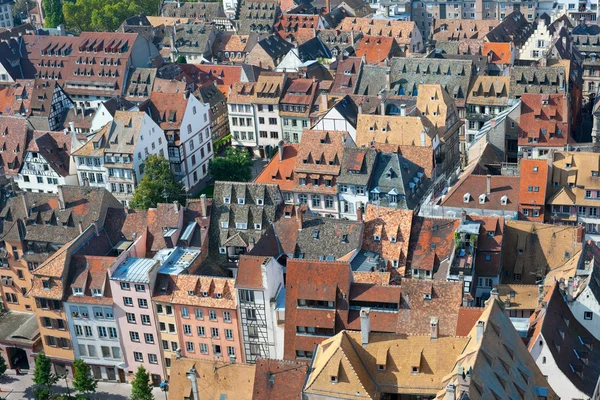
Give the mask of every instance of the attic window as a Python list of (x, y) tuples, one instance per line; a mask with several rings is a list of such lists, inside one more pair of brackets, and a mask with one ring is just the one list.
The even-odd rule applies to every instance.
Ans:
[(93, 289), (92, 290), (92, 295), (95, 297), (102, 297), (102, 290), (100, 289), (95, 288)]
[(342, 237), (341, 242), (344, 243), (348, 243), (348, 234), (343, 234)]
[(287, 218), (291, 218), (291, 211), (285, 211), (284, 213), (284, 217)]
[(534, 167), (533, 168), (533, 172), (536, 173), (538, 172), (538, 167), (536, 166)]
[(264, 204), (264, 200), (262, 199), (257, 199), (256, 202), (257, 205), (262, 205)]
[(50, 288), (50, 280), (42, 280), (43, 288), (47, 290), (51, 289)]
[(333, 376), (330, 376), (330, 383), (335, 384), (339, 383), (338, 382), (338, 378), (339, 377), (331, 375)]
[(411, 368), (411, 373), (414, 374), (418, 374), (419, 370), (418, 366), (414, 366), (412, 367)]
[(396, 243), (397, 239), (396, 237), (390, 237), (390, 242), (392, 243)]
[(226, 250), (225, 247), (220, 247), (219, 249), (219, 253), (222, 254), (226, 254)]
[(598, 177), (598, 171), (592, 171), (591, 174), (592, 177)]
[(571, 166), (571, 163), (566, 163), (565, 166), (565, 168), (571, 168), (572, 164)]
[(494, 232), (490, 231), (487, 232), (488, 237), (493, 238), (494, 236)]
[[(424, 300), (428, 301), (431, 300), (432, 297), (431, 294), (427, 293), (425, 294), (424, 295)], [(415, 368), (417, 367), (413, 367), (413, 369)], [(418, 370), (417, 371), (418, 373)]]
[(202, 296), (204, 297), (208, 297), (209, 296), (208, 292), (204, 291), (203, 293), (202, 291)]
[(224, 197), (224, 204), (230, 204), (230, 197)]
[(470, 200), (470, 193), (465, 193), (463, 197), (463, 201), (464, 203), (468, 203)]
[(188, 290), (188, 295), (190, 296), (194, 296), (194, 294), (195, 294), (193, 290)]
[(313, 233), (313, 239), (319, 239), (319, 230), (314, 230)]
[(77, 296), (83, 296), (83, 292), (82, 288), (78, 287), (74, 287), (73, 290), (73, 294)]
[(237, 199), (238, 203), (238, 204), (243, 205), (245, 204), (245, 198), (239, 198)]
[(259, 223), (255, 223), (254, 226), (255, 230), (260, 230), (262, 229), (262, 225)]
[(380, 240), (380, 236), (376, 235), (374, 235), (373, 238), (375, 242), (379, 242)]
[(217, 293), (216, 296), (219, 300), (220, 299), (222, 298), (222, 293)]
[(385, 365), (381, 364), (378, 364), (377, 367), (378, 370), (381, 371), (385, 371)]
[(479, 197), (479, 204), (484, 204), (486, 200), (486, 196), (485, 194), (481, 194)]

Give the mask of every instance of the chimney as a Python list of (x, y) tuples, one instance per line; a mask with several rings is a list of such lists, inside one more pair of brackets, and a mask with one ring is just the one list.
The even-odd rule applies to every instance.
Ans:
[(426, 146), (426, 135), (425, 131), (421, 131), (420, 134), (420, 136), (421, 146), (424, 147)]
[(389, 90), (391, 89), (390, 72), (391, 72), (389, 68), (387, 71), (386, 69), (386, 83), (385, 90)]
[(362, 221), (363, 219), (363, 208), (361, 207), (357, 209), (357, 221)]
[(569, 277), (567, 281), (566, 293), (567, 301), (570, 302), (573, 300), (574, 284), (574, 279), (573, 277)]
[(580, 223), (577, 227), (576, 238), (576, 242), (579, 243), (583, 243), (585, 235), (585, 229), (584, 225)]
[(370, 308), (364, 307), (360, 309), (360, 321), (361, 337), (361, 341), (363, 346), (369, 344), (370, 324)]
[(358, 111), (359, 116), (361, 114), (363, 114), (362, 103), (359, 102), (357, 105)]
[(461, 213), (461, 222), (465, 222), (466, 220), (467, 212), (464, 210), (462, 210)]
[(400, 107), (400, 116), (406, 116), (406, 104), (401, 104)]
[(182, 355), (181, 354), (181, 349), (179, 348), (177, 348), (175, 352), (176, 352), (176, 358), (177, 360), (181, 359)]
[(278, 143), (278, 149), (279, 161), (282, 162), (283, 160), (284, 147), (284, 143), (283, 140)]
[(80, 221), (78, 222), (79, 230), (80, 234), (83, 233), (83, 225), (82, 221)]
[(303, 217), (302, 212), (300, 206), (296, 206), (296, 215), (298, 227), (298, 231), (302, 231), (303, 227)]
[(191, 381), (192, 391), (192, 399), (195, 400), (200, 400), (199, 395), (197, 381), (196, 373), (196, 369), (193, 367), (186, 373), (186, 377)]
[(327, 111), (328, 109), (328, 98), (326, 93), (321, 93), (320, 98), (320, 111), (323, 112)]
[(385, 116), (387, 114), (385, 113), (386, 107), (386, 102), (385, 98), (382, 98), (381, 101), (380, 110), (380, 114), (381, 116)]
[(98, 221), (92, 223), (92, 224), (94, 228), (95, 234), (95, 236), (99, 236), (98, 225), (97, 226), (97, 222)]
[(453, 383), (449, 383), (446, 388), (446, 393), (445, 400), (456, 400), (456, 387)]
[(489, 173), (487, 176), (487, 181), (486, 179), (487, 185), (487, 189), (486, 194), (489, 195), (491, 194), (491, 176)]
[(66, 203), (65, 202), (63, 189), (62, 185), (57, 187), (58, 193), (59, 209), (63, 211), (66, 207)]
[(439, 318), (437, 317), (431, 317), (430, 321), (431, 331), (431, 339), (434, 340), (438, 339), (439, 331)]
[(500, 296), (497, 288), (493, 287), (491, 291), (489, 300), (492, 301), (499, 300), (500, 298)]
[(484, 332), (485, 322), (483, 321), (478, 321), (476, 325), (476, 336), (477, 342), (480, 342), (483, 337)]
[(185, 89), (183, 93), (184, 99), (188, 99), (189, 95), (189, 90), (187, 89)]
[(202, 217), (205, 218), (207, 217), (207, 201), (206, 194), (202, 194), (200, 198), (201, 208), (202, 213)]
[(330, 5), (330, 0), (325, 0), (325, 14), (327, 14), (331, 12)]
[(75, 133), (74, 123), (75, 122), (71, 121), (69, 123), (69, 128), (72, 133)]
[(178, 214), (179, 212), (179, 204), (177, 200), (173, 201), (174, 210), (175, 214)]
[(21, 195), (22, 199), (23, 199), (24, 209), (27, 215), (27, 217), (30, 217), (31, 215), (31, 210), (28, 203), (28, 192), (24, 191)]

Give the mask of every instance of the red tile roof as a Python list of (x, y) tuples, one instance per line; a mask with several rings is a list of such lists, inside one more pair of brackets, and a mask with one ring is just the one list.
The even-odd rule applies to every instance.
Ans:
[[(450, 191), (441, 202), (441, 206), (448, 207), (477, 209), (494, 210), (517, 211), (519, 202), (519, 192), (520, 178), (512, 176), (491, 176), (491, 191), (487, 195), (487, 176), (479, 175), (467, 175), (460, 180)], [(507, 205), (502, 204), (502, 197), (507, 195)], [(480, 204), (480, 196), (485, 194), (485, 199), (484, 203)], [(465, 202), (465, 200), (468, 193), (468, 198)]]
[[(353, 94), (358, 84), (358, 77), (360, 73), (362, 61), (362, 58), (358, 57), (350, 57), (339, 61), (337, 67), (333, 86), (331, 90), (331, 94)], [(324, 112), (327, 110), (319, 110)]]
[(256, 365), (253, 395), (252, 400), (276, 399), (279, 400), (300, 400), (302, 397), (302, 391), (308, 367), (307, 364), (284, 360), (258, 359)]
[(0, 116), (0, 168), (3, 168), (6, 175), (13, 176), (17, 175), (19, 170), (22, 165), (27, 144), (28, 134), (27, 130), (28, 123), (25, 118), (11, 117)]
[(274, 183), (278, 184), (281, 191), (291, 191), (294, 185), (294, 177), (293, 172), (296, 162), (296, 157), (298, 150), (298, 145), (284, 145), (282, 160), (278, 159), (280, 155), (276, 154), (255, 179), (254, 182), (259, 183)]
[(484, 42), (482, 52), (482, 56), (487, 56), (491, 51), (491, 63), (498, 64), (510, 64), (512, 57), (511, 49), (512, 45), (511, 43), (500, 43)]
[(360, 57), (364, 56), (367, 63), (370, 64), (379, 64), (393, 55), (395, 43), (394, 38), (386, 37), (364, 36), (357, 45), (355, 51), (356, 56)]
[(475, 324), (480, 318), (482, 314), (485, 310), (485, 308), (461, 307), (458, 312), (458, 322), (456, 332), (456, 336), (468, 336), (471, 330)]
[(570, 111), (568, 99), (563, 94), (531, 94), (527, 93), (522, 95), (521, 100), (521, 115), (519, 123), (519, 137), (518, 142), (519, 146), (552, 146), (562, 148), (568, 143), (573, 141), (570, 135)]
[(182, 121), (189, 101), (189, 96), (182, 93), (172, 93), (152, 92), (150, 97), (151, 103), (152, 114), (158, 117), (157, 122), (163, 130), (167, 131), (180, 130)]
[[(455, 230), (459, 227), (460, 220), (456, 219), (429, 218), (419, 217), (414, 217), (412, 225), (408, 265), (412, 269), (419, 269), (427, 271), (431, 271), (434, 276), (439, 269), (443, 261), (449, 258), (454, 247), (453, 239)], [(443, 275), (443, 279), (447, 278)]]
[(262, 269), (261, 267), (266, 258), (246, 255), (241, 255), (238, 266), (238, 271), (235, 282), (236, 288), (260, 289), (264, 288), (262, 276)]
[[(520, 176), (520, 181), (519, 200), (520, 204), (524, 204), (541, 206), (543, 210), (545, 203), (549, 169), (548, 162), (545, 160), (521, 159)], [(539, 191), (529, 190), (530, 187), (539, 187)]]

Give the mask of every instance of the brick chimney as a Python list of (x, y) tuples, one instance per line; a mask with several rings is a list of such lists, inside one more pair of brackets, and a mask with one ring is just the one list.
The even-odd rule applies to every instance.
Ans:
[(296, 216), (298, 227), (298, 231), (302, 231), (303, 227), (303, 217), (302, 212), (300, 206), (296, 206)]
[(577, 227), (576, 240), (577, 243), (583, 243), (583, 242), (585, 235), (585, 227), (583, 224), (579, 224)]

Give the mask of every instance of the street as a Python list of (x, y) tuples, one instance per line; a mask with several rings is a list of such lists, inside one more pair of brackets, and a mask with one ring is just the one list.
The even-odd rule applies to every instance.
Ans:
[[(15, 376), (13, 370), (7, 370), (7, 375), (0, 379), (0, 396), (8, 400), (34, 400), (33, 383), (33, 373), (25, 375)], [(122, 400), (128, 400), (131, 393), (131, 385), (122, 383), (98, 382), (97, 392), (87, 397), (91, 399)], [(66, 393), (67, 389), (64, 380), (61, 380), (56, 386), (55, 394), (61, 392)], [(166, 399), (165, 393), (162, 392), (160, 388), (154, 388), (153, 393), (156, 400)], [(71, 382), (69, 379), (70, 393), (74, 393)]]

